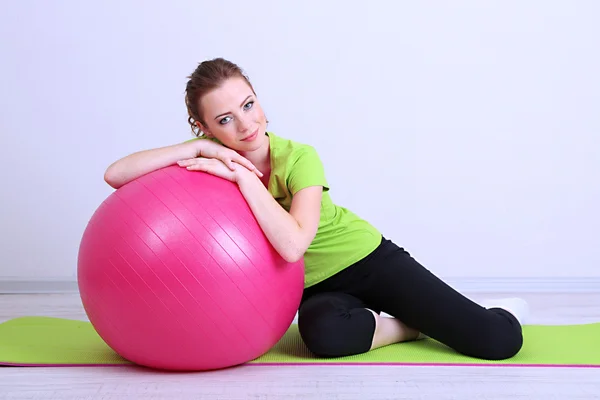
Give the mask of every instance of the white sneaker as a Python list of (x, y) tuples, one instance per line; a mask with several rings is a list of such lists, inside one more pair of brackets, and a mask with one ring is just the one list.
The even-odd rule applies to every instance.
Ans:
[(518, 320), (521, 325), (526, 325), (529, 319), (530, 311), (528, 303), (524, 299), (518, 298), (503, 298), (499, 299), (493, 299), (485, 300), (478, 304), (487, 309), (494, 308), (500, 308), (505, 310), (511, 313)]

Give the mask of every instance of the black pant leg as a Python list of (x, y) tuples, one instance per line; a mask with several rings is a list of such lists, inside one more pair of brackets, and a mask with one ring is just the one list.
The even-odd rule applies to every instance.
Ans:
[(323, 357), (338, 357), (364, 353), (370, 350), (375, 329), (375, 319), (371, 311), (367, 310), (365, 303), (356, 297), (340, 292), (326, 292), (313, 295), (304, 300), (299, 310), (298, 325), (301, 336), (308, 349), (316, 355)]
[(523, 338), (520, 324), (513, 315), (502, 309), (487, 310), (461, 294), (445, 283), (421, 265), (404, 250), (385, 238), (383, 243), (367, 263), (361, 267), (363, 279), (352, 294), (367, 303), (399, 319), (406, 324), (443, 343), (461, 353), (474, 357), (486, 359), (503, 359), (516, 355), (522, 346)]

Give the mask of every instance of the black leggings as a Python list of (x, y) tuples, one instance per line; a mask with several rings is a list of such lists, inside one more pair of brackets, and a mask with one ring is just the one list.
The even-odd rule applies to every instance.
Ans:
[(369, 309), (377, 313), (385, 312), (413, 328), (463, 354), (482, 359), (496, 360), (510, 358), (520, 351), (523, 341), (521, 326), (513, 315), (501, 308), (486, 309), (462, 295), (443, 282), (413, 259), (410, 254), (387, 239), (382, 238), (382, 242), (377, 249), (364, 259), (322, 282), (305, 289), (299, 311), (298, 325), (301, 336), (308, 349), (318, 356), (335, 357), (364, 353), (370, 350), (375, 329), (375, 317)]

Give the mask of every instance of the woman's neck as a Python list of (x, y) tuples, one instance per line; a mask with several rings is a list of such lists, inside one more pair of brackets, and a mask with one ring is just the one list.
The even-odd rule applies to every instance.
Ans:
[(250, 161), (256, 168), (264, 174), (263, 182), (268, 182), (268, 177), (270, 174), (271, 169), (270, 156), (270, 142), (268, 137), (265, 133), (264, 141), (262, 145), (257, 149), (252, 151), (244, 152), (240, 152), (240, 154)]

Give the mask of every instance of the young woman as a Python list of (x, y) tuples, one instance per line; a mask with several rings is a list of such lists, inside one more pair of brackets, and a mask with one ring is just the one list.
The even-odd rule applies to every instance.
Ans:
[[(480, 305), (457, 292), (418, 263), (408, 252), (380, 234), (376, 228), (352, 212), (332, 202), (322, 163), (314, 147), (285, 139), (267, 131), (267, 120), (252, 85), (237, 65), (221, 58), (202, 62), (188, 79), (185, 98), (191, 127), (197, 138), (170, 146), (137, 152), (115, 162), (106, 170), (105, 179), (112, 187), (117, 188), (153, 170), (176, 164), (189, 170), (210, 173), (236, 183), (273, 247), (285, 260), (294, 261), (304, 258), (306, 272), (304, 294), (299, 310), (299, 329), (306, 346), (318, 356), (333, 357), (357, 354), (394, 343), (422, 338), (428, 336), (465, 355), (485, 359), (507, 359), (519, 353), (523, 340), (521, 327), (528, 312), (527, 303), (517, 298), (493, 300)], [(394, 318), (380, 316), (383, 311)]]

